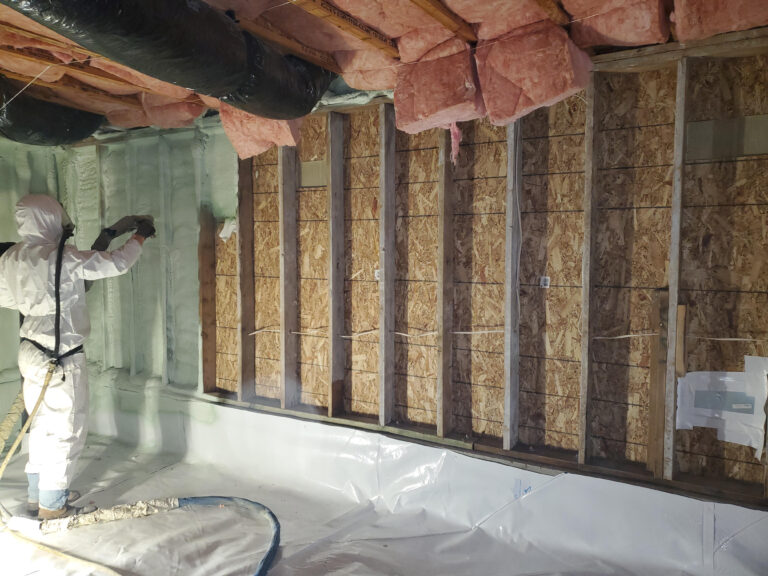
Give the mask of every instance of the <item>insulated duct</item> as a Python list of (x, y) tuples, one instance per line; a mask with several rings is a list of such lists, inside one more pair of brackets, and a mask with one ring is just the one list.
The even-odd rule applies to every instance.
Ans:
[(71, 144), (87, 138), (97, 130), (104, 120), (102, 116), (39, 100), (18, 91), (21, 89), (0, 75), (0, 136), (20, 143), (44, 146), (51, 146)]
[(223, 100), (247, 112), (271, 119), (288, 119), (300, 117), (309, 113), (325, 91), (334, 75), (312, 64), (282, 53), (240, 29), (228, 16), (199, 0), (0, 0), (5, 5), (77, 43), (114, 61), (155, 78)]

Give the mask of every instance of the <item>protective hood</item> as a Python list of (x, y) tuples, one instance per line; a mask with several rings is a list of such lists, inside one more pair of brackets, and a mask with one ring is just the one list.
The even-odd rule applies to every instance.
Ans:
[(23, 241), (29, 244), (57, 244), (61, 236), (65, 226), (71, 225), (71, 220), (59, 202), (50, 196), (42, 195), (27, 195), (16, 204), (15, 219), (19, 235)]

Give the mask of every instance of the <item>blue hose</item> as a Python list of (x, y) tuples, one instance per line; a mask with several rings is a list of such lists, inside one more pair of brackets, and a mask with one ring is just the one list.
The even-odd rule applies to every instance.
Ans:
[(234, 497), (226, 497), (208, 496), (204, 497), (178, 498), (179, 507), (192, 506), (205, 506), (209, 507), (213, 506), (218, 507), (233, 503), (243, 507), (252, 509), (268, 521), (272, 529), (272, 538), (267, 552), (260, 562), (254, 576), (265, 576), (270, 568), (276, 554), (280, 541), (280, 525), (278, 520), (272, 511), (264, 505), (247, 499)]

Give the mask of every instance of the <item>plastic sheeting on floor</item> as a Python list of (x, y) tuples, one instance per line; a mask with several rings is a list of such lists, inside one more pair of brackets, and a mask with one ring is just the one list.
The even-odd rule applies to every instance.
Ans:
[[(152, 390), (96, 383), (94, 428), (102, 433), (121, 432), (122, 445), (109, 438), (92, 436), (76, 487), (84, 493), (83, 501), (105, 506), (154, 497), (209, 495), (240, 496), (262, 502), (273, 510), (282, 523), (282, 545), (270, 575), (523, 574), (717, 575), (765, 574), (768, 563), (768, 514), (733, 506), (715, 504), (628, 485), (569, 474), (550, 476), (365, 432), (234, 409)], [(42, 540), (46, 543), (130, 575), (185, 574), (249, 574), (269, 538), (263, 523), (242, 521), (224, 511), (181, 511), (149, 518), (86, 528)], [(88, 574), (74, 565), (63, 569), (61, 561), (14, 542), (8, 534), (0, 533), (3, 574)], [(0, 488), (0, 499), (9, 506), (24, 506), (23, 458), (18, 458)], [(164, 447), (167, 453), (152, 454), (144, 446)]]

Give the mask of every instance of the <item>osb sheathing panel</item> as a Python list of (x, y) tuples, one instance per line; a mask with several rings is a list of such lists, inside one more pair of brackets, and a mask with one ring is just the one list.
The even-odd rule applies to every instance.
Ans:
[[(378, 373), (378, 342), (354, 339), (347, 339), (345, 342), (345, 350), (346, 368), (350, 370)], [(376, 334), (368, 336), (369, 340), (373, 335), (375, 341)]]
[(255, 350), (255, 356), (263, 359), (280, 360), (280, 337), (276, 327), (269, 332), (263, 332), (257, 333), (251, 336)]
[(298, 273), (300, 278), (327, 279), (329, 270), (329, 252), (330, 248), (329, 229), (327, 221), (301, 221), (297, 223), (298, 233), (297, 255), (298, 261)]
[(744, 356), (768, 356), (768, 342), (762, 340), (758, 342), (742, 341), (716, 341), (688, 338), (686, 354), (687, 358), (686, 366), (688, 371), (744, 371)]
[(255, 392), (257, 396), (268, 398), (276, 399), (280, 398), (280, 364), (279, 360), (272, 360), (257, 358), (255, 360)]
[(454, 216), (454, 256), (455, 260), (454, 281), (461, 282), (504, 283), (505, 274), (505, 216), (501, 214), (483, 214), (479, 215)]
[(372, 331), (378, 329), (379, 321), (379, 297), (378, 284), (374, 282), (346, 281), (345, 286), (345, 323), (347, 335), (370, 341), (378, 341), (378, 334), (374, 332), (370, 334), (362, 335), (360, 333)]
[(327, 221), (329, 207), (327, 187), (316, 187), (314, 188), (300, 188), (297, 197), (297, 202), (298, 206), (297, 217), (297, 221), (313, 221), (320, 220)]
[(254, 194), (254, 223), (273, 222), (279, 222), (279, 197), (277, 193)]
[(408, 336), (395, 335), (395, 340), (410, 343), (433, 346), (437, 346), (437, 336), (435, 332), (437, 328), (437, 284), (433, 282), (406, 281), (395, 281), (395, 331)]
[(583, 172), (582, 173), (524, 175), (522, 179), (522, 187), (520, 203), (521, 213), (532, 212), (555, 211), (579, 211), (583, 209), (583, 202), (585, 183)]
[[(581, 301), (581, 288), (563, 287), (554, 287), (547, 289), (536, 287), (521, 286), (520, 291), (521, 314), (520, 331), (520, 353), (527, 356), (548, 357), (575, 360), (579, 360), (581, 356), (581, 340), (579, 328)], [(503, 320), (503, 315), (499, 317)]]
[(753, 464), (731, 460), (725, 460), (717, 457), (678, 453), (676, 461), (680, 472), (702, 477), (717, 478), (725, 478), (762, 485), (765, 471), (764, 464)]
[(409, 217), (398, 218), (396, 222), (395, 239), (396, 243), (395, 274), (397, 280), (412, 280), (437, 281), (438, 227), (437, 216), (413, 218)]
[(236, 276), (238, 273), (238, 264), (237, 259), (238, 249), (237, 234), (232, 234), (227, 241), (222, 240), (217, 233), (215, 240), (215, 249), (216, 275), (225, 275)]
[(395, 379), (395, 408), (396, 418), (401, 421), (421, 424), (434, 425), (436, 421), (436, 379), (397, 375)]
[(590, 436), (635, 444), (648, 445), (648, 408), (643, 406), (606, 402), (592, 398), (590, 402), (591, 407), (590, 414)]
[(377, 188), (379, 184), (380, 172), (380, 160), (378, 154), (375, 156), (356, 158), (350, 158), (345, 161), (344, 183), (345, 189)]
[(375, 281), (375, 272), (379, 267), (379, 222), (375, 220), (350, 220), (345, 223), (345, 235), (346, 249), (345, 254), (346, 266), (345, 279), (359, 281)]
[(299, 338), (299, 362), (305, 364), (310, 364), (320, 366), (329, 366), (329, 345), (327, 337), (317, 336), (301, 335)]
[(685, 165), (685, 172), (683, 194), (683, 205), (687, 207), (705, 205), (768, 204), (768, 157), (763, 156), (730, 161)]
[(579, 435), (566, 433), (550, 430), (545, 430), (524, 426), (520, 426), (519, 431), (519, 441), (522, 445), (555, 447), (571, 451), (577, 451), (579, 447)]
[(298, 146), (298, 154), (301, 162), (324, 160), (326, 158), (327, 136), (327, 115), (313, 115), (305, 118), (302, 124), (300, 133), (301, 137)]
[(395, 370), (396, 374), (406, 376), (412, 376), (420, 378), (437, 379), (437, 370), (439, 359), (438, 348), (415, 343), (397, 342), (395, 345)]
[(379, 187), (365, 188), (345, 191), (345, 220), (365, 220), (378, 219), (379, 215)]
[(740, 58), (692, 60), (690, 72), (690, 90), (688, 114), (688, 120), (692, 122), (764, 114), (768, 114), (768, 55)]
[(299, 331), (308, 332), (315, 334), (320, 332), (327, 337), (327, 330), (329, 319), (329, 293), (328, 282), (325, 280), (308, 279), (300, 278), (298, 282), (299, 308), (297, 312), (299, 317)]
[(602, 130), (664, 124), (673, 124), (675, 120), (676, 78), (676, 66), (671, 66), (663, 69), (637, 73), (596, 74), (596, 114), (598, 129)]
[(254, 287), (255, 307), (254, 305), (255, 322), (254, 326), (257, 331), (264, 331), (272, 329), (279, 329), (280, 323), (280, 283), (279, 278), (255, 278)]
[(632, 167), (658, 166), (671, 164), (673, 159), (674, 133), (674, 125), (662, 125), (637, 128), (620, 129), (596, 133), (596, 147), (598, 151), (595, 159), (600, 169), (610, 169)]
[(238, 386), (239, 376), (239, 368), (238, 355), (217, 353), (216, 356), (216, 377), (217, 385), (228, 391), (236, 391)]
[(665, 166), (604, 170), (598, 171), (595, 182), (595, 192), (598, 208), (642, 208), (665, 207), (671, 206), (671, 201), (673, 185), (673, 166)]
[(579, 403), (578, 398), (569, 398), (558, 396), (550, 396), (520, 391), (520, 422), (522, 426), (571, 434), (578, 434), (579, 428), (578, 418), (579, 412)]
[(481, 214), (504, 214), (506, 205), (506, 178), (501, 178), (489, 179), (464, 180), (455, 182), (454, 213), (458, 215)]
[(253, 171), (254, 194), (258, 195), (266, 193), (277, 193), (279, 189), (278, 173), (277, 168), (277, 164), (269, 164), (271, 165), (254, 166)]
[(552, 285), (581, 286), (583, 236), (584, 226), (583, 214), (579, 212), (568, 212), (566, 213), (528, 213), (521, 216), (523, 244), (521, 253), (520, 280), (521, 284), (538, 284), (541, 276), (549, 276)]
[(423, 216), (436, 215), (438, 204), (438, 184), (435, 182), (425, 182), (421, 183), (414, 183), (398, 184), (396, 188), (396, 211), (398, 217), (409, 216)]
[(622, 404), (631, 404), (647, 406), (649, 402), (650, 372), (649, 368), (619, 364), (611, 364), (594, 362), (592, 369), (592, 399)]
[(373, 106), (354, 111), (344, 116), (344, 158), (355, 158), (378, 155), (379, 149), (379, 106)]
[(279, 259), (280, 255), (279, 222), (258, 222), (254, 224), (254, 275), (257, 277), (274, 277), (279, 275)]
[(598, 215), (597, 227), (595, 234), (596, 284), (610, 286), (624, 286), (661, 287), (667, 285), (668, 264), (671, 223), (671, 210), (666, 208), (652, 208), (628, 210), (601, 210)]
[(716, 429), (694, 427), (694, 430), (678, 431), (676, 435), (676, 450), (706, 456), (715, 456), (721, 458), (755, 464), (759, 464), (759, 459), (755, 459), (755, 449), (748, 446), (719, 441)]
[(685, 289), (763, 291), (768, 290), (768, 260), (765, 255), (768, 251), (768, 206), (724, 206), (683, 209), (682, 222), (681, 286)]
[(468, 434), (499, 437), (502, 433), (503, 423), (503, 404), (504, 392), (503, 388), (470, 385), (463, 383), (455, 383), (453, 400), (454, 404), (453, 412), (458, 432)]
[(454, 167), (454, 178), (460, 180), (469, 179), (506, 177), (507, 171), (507, 151), (505, 142), (496, 142), (460, 147), (457, 163)]
[(523, 175), (539, 175), (543, 174), (576, 172), (584, 170), (584, 156), (585, 152), (584, 135), (554, 136), (550, 138), (523, 140)]
[(454, 349), (453, 366), (454, 366), (453, 375), (454, 381), (483, 386), (504, 387), (504, 354), (474, 350)]
[(590, 454), (592, 458), (609, 460), (615, 462), (619, 462), (623, 461), (643, 463), (647, 462), (647, 445), (641, 444), (634, 444), (605, 438), (589, 436), (588, 439)]
[(570, 361), (555, 359), (522, 356), (520, 360), (520, 386), (521, 390), (543, 394), (579, 398), (580, 386), (581, 363), (577, 361)]
[(254, 166), (275, 165), (278, 163), (278, 151), (276, 146), (270, 147), (270, 149), (263, 153), (254, 157), (252, 161)]
[(729, 338), (768, 338), (768, 293), (708, 292), (681, 290), (680, 303), (689, 307), (686, 311), (687, 334), (692, 337)]
[(220, 326), (216, 326), (216, 351), (223, 353), (236, 354), (239, 347), (239, 330), (236, 328), (231, 328)]
[(222, 326), (236, 329), (239, 325), (238, 286), (238, 280), (237, 276), (216, 276), (216, 319), (217, 326)]
[[(503, 353), (504, 331), (504, 286), (500, 284), (473, 284), (467, 283), (454, 285), (454, 332), (478, 332), (474, 334), (455, 334), (454, 347), (459, 348), (490, 351)], [(490, 331), (496, 333), (482, 333)], [(521, 335), (521, 349), (523, 340)]]
[(439, 129), (433, 129), (415, 134), (409, 134), (399, 131), (396, 132), (396, 152), (411, 150), (417, 150), (433, 148), (438, 148), (439, 144), (439, 133), (443, 130)]
[(438, 178), (438, 165), (439, 153), (438, 149), (424, 149), (396, 153), (396, 181), (398, 184), (409, 183), (436, 182)]
[(458, 126), (461, 132), (461, 144), (468, 145), (493, 142), (506, 142), (506, 126), (495, 126), (491, 124), (487, 117), (476, 121), (458, 123)]
[[(652, 321), (652, 306), (654, 290), (650, 289), (611, 287), (593, 287), (591, 314), (594, 320), (594, 339), (592, 343), (592, 360), (596, 362), (614, 363), (648, 367), (650, 360), (650, 337), (641, 335), (653, 333), (656, 329)], [(630, 338), (615, 339), (616, 336), (634, 335)]]
[(550, 107), (540, 108), (526, 116), (522, 120), (522, 135), (523, 139), (536, 138), (545, 138), (550, 136), (567, 135), (584, 133), (586, 117), (586, 99), (585, 92), (580, 92)]
[(306, 405), (327, 408), (327, 368), (308, 365), (299, 365), (299, 377), (301, 382), (300, 403)]
[(345, 379), (344, 396), (345, 410), (347, 413), (374, 416), (378, 414), (378, 372), (369, 372), (347, 371)]

